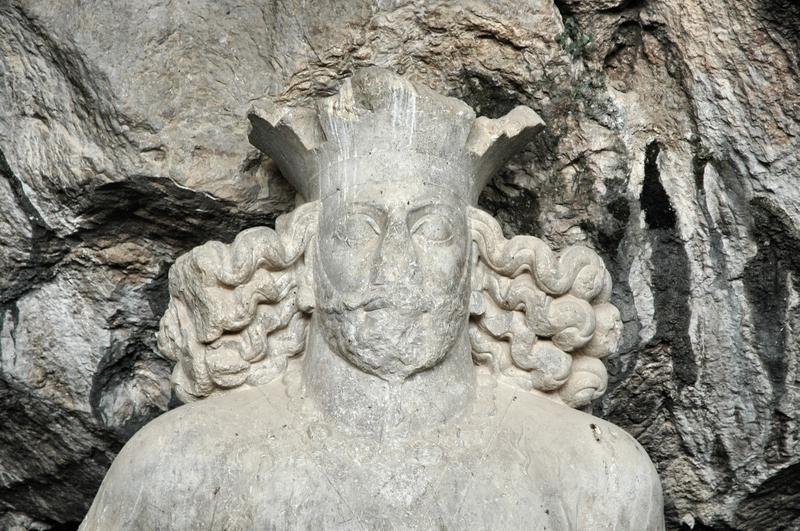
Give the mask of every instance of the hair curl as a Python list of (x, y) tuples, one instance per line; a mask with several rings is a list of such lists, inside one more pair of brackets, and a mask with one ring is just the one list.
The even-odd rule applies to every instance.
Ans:
[(169, 272), (170, 303), (160, 323), (158, 345), (163, 355), (177, 362), (172, 375), (173, 387), (180, 401), (191, 402), (232, 387), (265, 384), (282, 373), (289, 358), (303, 351), (309, 313), (313, 305), (307, 249), (315, 236), (319, 204), (312, 201), (277, 219), (275, 230), (265, 227), (256, 227), (241, 232), (230, 245), (211, 241), (179, 257)]
[(611, 278), (600, 257), (587, 247), (573, 246), (555, 254), (541, 239), (530, 236), (517, 236), (509, 240), (504, 237), (497, 221), (490, 214), (470, 207), (470, 221), (478, 259), (473, 269), (470, 335), (474, 361), (487, 366), (500, 376), (528, 390), (545, 394), (572, 407), (583, 407), (606, 390), (607, 373), (600, 359), (615, 349), (621, 334), (621, 323), (617, 309), (607, 302), (611, 289)]

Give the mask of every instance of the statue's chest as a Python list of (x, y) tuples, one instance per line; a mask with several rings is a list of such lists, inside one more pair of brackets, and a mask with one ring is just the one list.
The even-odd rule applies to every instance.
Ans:
[[(350, 439), (345, 437), (312, 436), (310, 444), (284, 464), (288, 467), (277, 474), (288, 478), (290, 468), (295, 467), (293, 495), (284, 499), (286, 511), (294, 511), (290, 506), (299, 501), (303, 510), (293, 512), (299, 521), (310, 518), (306, 523), (331, 528), (359, 528), (356, 522), (369, 529), (568, 529), (561, 496), (540, 486), (552, 484), (552, 478), (545, 478), (546, 471), (524, 452), (506, 450), (488, 445), (486, 441), (454, 433), (445, 437), (423, 437), (407, 441)], [(324, 523), (316, 519), (322, 514), (330, 515)], [(314, 479), (308, 483), (298, 475)]]
[(411, 438), (347, 436), (315, 422), (274, 422), (266, 429), (229, 431), (191, 467), (176, 471), (181, 477), (177, 484), (195, 509), (197, 522), (211, 517), (225, 529), (568, 529), (575, 510), (575, 488), (562, 488), (570, 474), (553, 454), (541, 453), (530, 428), (516, 423), (501, 423), (493, 416), (475, 416)]

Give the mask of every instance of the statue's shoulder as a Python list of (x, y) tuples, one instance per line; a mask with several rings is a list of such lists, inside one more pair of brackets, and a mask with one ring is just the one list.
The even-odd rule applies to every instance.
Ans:
[(180, 453), (180, 458), (190, 458), (186, 451), (196, 447), (204, 451), (199, 457), (207, 456), (211, 441), (224, 445), (228, 441), (238, 444), (242, 444), (242, 438), (251, 437), (275, 441), (278, 437), (282, 440), (292, 433), (289, 425), (293, 417), (288, 408), (285, 387), (279, 380), (264, 386), (236, 390), (226, 394), (183, 405), (158, 417), (139, 430), (127, 444), (120, 455), (127, 453), (141, 455), (144, 450), (158, 449), (168, 454), (175, 452)]
[(593, 500), (603, 499), (601, 506), (583, 517), (591, 517), (593, 521), (581, 521), (581, 515), (574, 515), (582, 524), (580, 528), (604, 529), (609, 525), (620, 528), (659, 529), (663, 527), (662, 492), (657, 471), (642, 446), (623, 429), (607, 421), (504, 384), (498, 384), (497, 395), (498, 415), (503, 415), (501, 426), (497, 431), (495, 446), (498, 452), (507, 454), (522, 453), (527, 464), (526, 476), (560, 478), (553, 486), (559, 490), (558, 497), (567, 508), (574, 503), (584, 504)]
[[(225, 518), (253, 518), (236, 490), (252, 488), (268, 495), (270, 485), (284, 482), (292, 469), (302, 477), (296, 483), (311, 487), (321, 482), (311, 462), (304, 462), (302, 448), (305, 443), (287, 405), (284, 386), (277, 382), (260, 387), (240, 390), (182, 406), (151, 421), (131, 438), (116, 457), (83, 524), (82, 530), (109, 529), (189, 529), (193, 523), (216, 518), (213, 508), (220, 503), (243, 510), (235, 515), (228, 514)], [(232, 528), (248, 528), (249, 522), (230, 522)], [(182, 508), (176, 514), (174, 507)]]
[(516, 430), (522, 430), (531, 441), (542, 444), (547, 448), (560, 449), (555, 453), (574, 452), (578, 462), (585, 461), (591, 463), (596, 460), (604, 460), (613, 456), (623, 464), (630, 464), (631, 468), (639, 469), (640, 465), (649, 472), (656, 472), (645, 451), (637, 441), (623, 429), (605, 420), (555, 402), (547, 398), (523, 391), (502, 383), (498, 383), (497, 393), (498, 415), (506, 415), (503, 424)]

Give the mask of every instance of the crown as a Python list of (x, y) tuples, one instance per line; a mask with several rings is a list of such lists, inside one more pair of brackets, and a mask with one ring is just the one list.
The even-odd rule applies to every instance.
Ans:
[(510, 157), (545, 127), (541, 118), (528, 107), (518, 106), (501, 118), (476, 117), (475, 112), (465, 103), (413, 83), (385, 69), (373, 67), (359, 70), (342, 84), (338, 94), (316, 100), (315, 105), (306, 107), (253, 107), (247, 115), (251, 123), (249, 141), (275, 161), (282, 173), (308, 201), (324, 198), (336, 192), (362, 184), (416, 179), (428, 185), (446, 187), (469, 204), (476, 204), (478, 196), (490, 178)]

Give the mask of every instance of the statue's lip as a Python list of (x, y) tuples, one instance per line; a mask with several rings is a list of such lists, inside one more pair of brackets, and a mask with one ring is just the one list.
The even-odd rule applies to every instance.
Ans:
[(392, 306), (390, 301), (384, 297), (376, 297), (367, 301), (362, 307), (365, 312), (369, 312), (383, 309)]
[(422, 314), (428, 313), (430, 309), (423, 304), (397, 301), (388, 297), (380, 296), (376, 296), (359, 305), (359, 308), (366, 313), (375, 312), (381, 310), (387, 310), (396, 313), (398, 317), (405, 317), (418, 316)]

